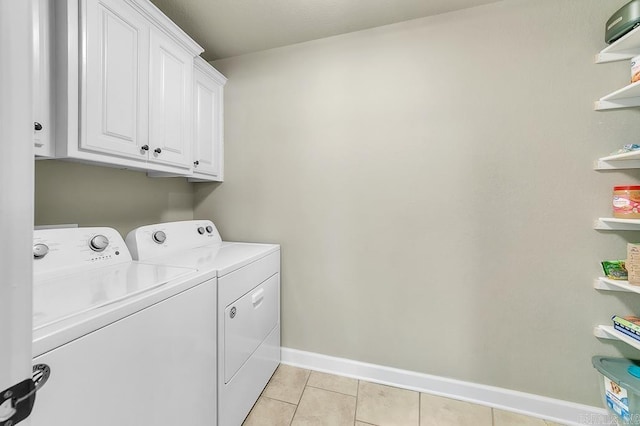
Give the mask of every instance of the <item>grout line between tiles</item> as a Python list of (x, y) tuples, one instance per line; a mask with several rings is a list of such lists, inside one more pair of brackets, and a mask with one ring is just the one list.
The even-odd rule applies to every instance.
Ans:
[(307, 385), (305, 387), (305, 391), (307, 388), (311, 388), (327, 392), (334, 393), (340, 395), (347, 396), (351, 397), (356, 398), (356, 402), (357, 400), (357, 396), (352, 395), (341, 392), (335, 391), (336, 390), (327, 389), (315, 386)]
[(353, 425), (355, 426), (356, 422), (356, 418), (357, 404), (357, 393), (356, 391), (355, 403), (353, 413)]
[(418, 392), (418, 426), (420, 426), (422, 422), (421, 423), (422, 415), (421, 409), (422, 405), (421, 403), (422, 397), (422, 393), (420, 392)]
[(299, 405), (300, 403), (305, 390), (308, 385), (309, 380), (311, 376), (312, 370), (306, 370), (310, 373), (307, 376), (303, 389), (303, 391), (300, 396), (296, 405)]
[(270, 399), (276, 401), (284, 403), (291, 405), (293, 405), (297, 406), (297, 404), (292, 402), (277, 398), (273, 397), (261, 396), (262, 397)]
[(311, 374), (311, 370), (306, 370), (310, 372), (307, 376), (303, 389), (303, 391), (300, 396), (297, 403), (295, 405), (296, 409), (295, 407), (294, 413), (289, 424), (290, 425), (293, 423), (302, 398), (306, 390), (308, 382), (310, 378)]
[(354, 416), (354, 426), (355, 426), (355, 422), (358, 421), (358, 415), (357, 417), (358, 410), (359, 392), (361, 379), (360, 381), (358, 378), (357, 382), (356, 393), (356, 404)]
[(354, 426), (355, 426), (357, 419), (357, 412), (358, 400), (358, 396), (359, 380), (357, 380), (356, 384), (356, 388), (355, 403), (353, 415), (353, 422)]
[(346, 393), (324, 388), (317, 386), (310, 385), (306, 385), (305, 388), (307, 388), (307, 387), (321, 390), (336, 393), (342, 395), (353, 397), (356, 397), (357, 399), (357, 394), (355, 395), (350, 394)]
[(289, 425), (292, 425), (293, 421), (295, 418), (297, 411), (299, 407), (300, 401), (302, 398), (306, 389), (306, 384), (304, 389), (303, 387), (303, 391), (302, 393), (299, 401), (297, 402), (299, 403), (295, 405), (295, 408), (294, 413), (290, 421)]

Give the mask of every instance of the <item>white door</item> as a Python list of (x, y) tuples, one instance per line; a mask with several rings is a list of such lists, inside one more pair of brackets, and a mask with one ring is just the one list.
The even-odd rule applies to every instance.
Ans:
[[(34, 180), (33, 175), (32, 58), (33, 29), (32, 24), (33, 1), (0, 0), (0, 59), (0, 94), (0, 142), (3, 152), (0, 158), (0, 231), (2, 235), (0, 244), (0, 343), (0, 392), (31, 377), (31, 328), (32, 317), (31, 298), (32, 276), (32, 245)], [(20, 425), (29, 424), (28, 418)]]
[(34, 17), (33, 64), (34, 68), (33, 85), (33, 110), (34, 130), (33, 134), (35, 155), (47, 157), (52, 157), (54, 154), (53, 137), (55, 133), (53, 127), (53, 92), (54, 86), (51, 80), (51, 64), (53, 43), (52, 6), (51, 0), (39, 0), (34, 3)]
[(222, 109), (223, 105), (222, 100), (223, 86), (208, 75), (201, 68), (211, 66), (196, 58), (198, 65), (194, 69), (194, 150), (194, 173), (206, 174), (217, 180), (222, 180)]
[(193, 56), (161, 31), (153, 29), (150, 36), (150, 85), (151, 89), (149, 126), (150, 144), (149, 161), (153, 161), (187, 168), (191, 168), (191, 102), (192, 96)]
[(148, 61), (149, 25), (140, 14), (127, 3), (120, 0), (86, 0), (86, 18), (83, 28), (86, 39), (86, 65), (84, 111), (86, 111), (86, 132), (81, 139), (81, 147), (86, 150), (104, 152), (113, 155), (142, 160), (146, 160), (148, 152), (141, 148), (147, 144)]

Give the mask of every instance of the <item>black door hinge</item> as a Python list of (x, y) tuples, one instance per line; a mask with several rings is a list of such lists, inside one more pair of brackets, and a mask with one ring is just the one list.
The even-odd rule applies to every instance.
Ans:
[(13, 426), (27, 418), (31, 414), (35, 401), (36, 387), (32, 379), (27, 379), (7, 389), (0, 393), (0, 404), (3, 414), (0, 418), (0, 426)]
[(31, 413), (35, 404), (36, 392), (44, 385), (48, 378), (50, 373), (50, 368), (45, 364), (38, 364), (33, 367), (33, 375), (31, 379), (27, 379), (5, 390), (0, 393), (0, 426), (12, 426), (17, 424), (26, 419)]

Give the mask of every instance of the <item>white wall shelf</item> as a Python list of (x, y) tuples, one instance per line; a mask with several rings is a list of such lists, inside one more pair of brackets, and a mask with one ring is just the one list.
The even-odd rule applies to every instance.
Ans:
[[(628, 60), (640, 54), (640, 28), (636, 28), (598, 53), (595, 58), (595, 63), (604, 63)], [(640, 107), (640, 81), (628, 85), (605, 96), (596, 101), (594, 107), (598, 111)], [(640, 168), (640, 151), (611, 155), (600, 158), (594, 162), (594, 170), (607, 170)], [(619, 230), (640, 231), (640, 219), (600, 218), (594, 222), (594, 229), (599, 230)], [(599, 325), (594, 328), (593, 333), (597, 338), (620, 340), (640, 351), (640, 341), (615, 330), (613, 326)], [(594, 288), (598, 290), (630, 292), (640, 294), (640, 286), (632, 286), (626, 281), (614, 280), (604, 277), (600, 277), (594, 281)]]
[(595, 102), (595, 110), (601, 111), (602, 110), (607, 110), (625, 108), (640, 107), (640, 81), (638, 82), (632, 83), (605, 96), (598, 101)]
[(637, 349), (640, 350), (640, 341), (628, 336), (621, 332), (615, 330), (613, 326), (599, 325), (594, 328), (594, 336), (604, 339), (620, 340)]
[(640, 231), (640, 219), (630, 219), (608, 218), (598, 218), (594, 223), (594, 229), (599, 230), (619, 230)]
[(619, 61), (629, 59), (640, 54), (640, 28), (636, 28), (612, 44), (600, 51), (600, 53), (596, 55), (595, 60), (596, 63), (605, 63)]
[(632, 151), (620, 154), (611, 155), (600, 158), (594, 162), (594, 170), (605, 170), (628, 169), (640, 168), (640, 150)]
[(636, 293), (640, 294), (640, 286), (633, 285), (629, 284), (627, 280), (616, 280), (605, 277), (598, 277), (594, 282), (594, 288), (600, 290), (629, 292)]

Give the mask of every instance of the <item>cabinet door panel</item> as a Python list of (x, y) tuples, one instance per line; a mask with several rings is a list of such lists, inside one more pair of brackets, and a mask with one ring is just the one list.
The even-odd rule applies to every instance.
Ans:
[(194, 118), (195, 122), (195, 148), (194, 159), (199, 162), (194, 171), (217, 178), (221, 178), (221, 161), (222, 125), (221, 121), (222, 111), (222, 86), (213, 81), (203, 72), (196, 68), (194, 76), (195, 80)]
[(150, 161), (156, 161), (190, 168), (190, 152), (191, 132), (189, 127), (191, 112), (191, 99), (192, 71), (193, 56), (191, 55), (162, 33), (154, 31), (151, 35), (151, 69), (150, 140), (151, 154)]
[(125, 3), (120, 1), (87, 0), (86, 35), (86, 79), (85, 83), (86, 121), (85, 132), (81, 141), (81, 148), (145, 160), (147, 154), (139, 148), (147, 142), (147, 119), (146, 115), (148, 94), (146, 82), (148, 54), (148, 24)]

